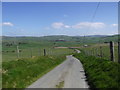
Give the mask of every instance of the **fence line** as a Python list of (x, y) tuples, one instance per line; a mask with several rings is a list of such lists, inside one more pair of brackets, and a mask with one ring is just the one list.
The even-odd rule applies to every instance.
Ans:
[(64, 49), (66, 50), (62, 49), (64, 50), (54, 48), (52, 47), (48, 48), (44, 48), (30, 47), (25, 48), (27, 47), (14, 46), (16, 47), (12, 48), (14, 47), (4, 50), (3, 52), (2, 50), (3, 56), (3, 61), (6, 60), (4, 61), (16, 60), (24, 58), (31, 58), (43, 56), (56, 56), (66, 54), (71, 54), (75, 51), (72, 49)]
[[(17, 58), (26, 58), (31, 57), (32, 58), (34, 56), (41, 56), (52, 55), (56, 55), (56, 52), (58, 53), (58, 52), (62, 53), (60, 51), (54, 51), (54, 49), (52, 48), (39, 49), (41, 48), (36, 49), (38, 48), (34, 49), (33, 48), (26, 50), (28, 49), (22, 49), (18, 46), (17, 46), (15, 51), (13, 50), (9, 51), (5, 51), (5, 53), (6, 55), (10, 53), (10, 55), (15, 55), (13, 57), (11, 56), (12, 59), (14, 57), (16, 60), (16, 56), (17, 54)], [(114, 48), (115, 50), (114, 46), (114, 42), (110, 41), (112, 42), (109, 42), (109, 50), (108, 54), (110, 55), (106, 55), (104, 51), (104, 47), (100, 46), (99, 48), (94, 48), (94, 46), (92, 50), (84, 50), (84, 51), (86, 55), (90, 55), (103, 58), (110, 59), (110, 60), (115, 62), (115, 59), (117, 59), (115, 56)], [(118, 61), (120, 64), (120, 42), (118, 42)]]
[(118, 61), (120, 64), (120, 40), (118, 43)]
[[(101, 46), (98, 48), (94, 48), (93, 46), (92, 50), (89, 50), (85, 51), (85, 53), (86, 55), (98, 57), (103, 58), (109, 59), (114, 62), (116, 62), (116, 61), (119, 62), (120, 64), (120, 42), (118, 42), (118, 61), (117, 60), (117, 58), (115, 56), (115, 50), (114, 46), (115, 48), (114, 43), (115, 42), (111, 41), (107, 43), (109, 43), (109, 51), (110, 52), (106, 53), (110, 55), (106, 55), (106, 54), (103, 49), (105, 49)], [(85, 46), (85, 48), (86, 48), (86, 47)], [(89, 48), (89, 47), (88, 46), (88, 48)]]

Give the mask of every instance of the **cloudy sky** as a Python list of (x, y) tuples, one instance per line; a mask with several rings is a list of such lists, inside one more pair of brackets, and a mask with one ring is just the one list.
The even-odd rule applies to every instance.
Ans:
[(60, 35), (78, 36), (85, 35), (110, 35), (117, 34), (118, 32), (118, 3), (116, 2), (101, 2), (98, 8), (94, 19), (92, 20), (91, 20), (94, 16), (98, 3), (99, 2), (35, 2), (10, 2), (3, 2), (2, 7), (3, 13), (2, 11), (3, 19), (2, 23), (3, 29), (2, 33), (3, 35), (12, 36), (33, 36)]

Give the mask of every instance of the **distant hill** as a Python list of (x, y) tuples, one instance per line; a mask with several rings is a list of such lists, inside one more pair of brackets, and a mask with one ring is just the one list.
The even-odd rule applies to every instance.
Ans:
[(36, 37), (24, 37), (26, 36), (18, 37), (13, 37), (3, 36), (2, 38), (3, 42), (15, 41), (16, 42), (20, 41), (25, 42), (29, 42), (27, 41), (32, 42), (36, 42), (40, 41), (38, 42), (43, 41), (55, 41), (60, 39), (64, 40), (63, 39), (66, 41), (72, 41), (70, 42), (74, 41), (72, 42), (88, 43), (98, 43), (99, 41), (99, 43), (112, 41), (117, 42), (118, 40), (118, 36), (120, 36), (120, 35), (114, 35), (110, 36), (104, 35), (96, 35), (82, 36), (72, 36), (58, 35), (52, 35), (54, 36), (50, 36)]
[(86, 37), (106, 37), (110, 35), (108, 35), (89, 35)]

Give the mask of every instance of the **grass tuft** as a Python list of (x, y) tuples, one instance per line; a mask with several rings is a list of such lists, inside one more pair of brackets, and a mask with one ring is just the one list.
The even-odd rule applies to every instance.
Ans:
[(58, 82), (60, 83), (57, 85), (56, 84), (56, 88), (63, 88), (64, 86), (64, 81), (60, 81), (62, 82)]

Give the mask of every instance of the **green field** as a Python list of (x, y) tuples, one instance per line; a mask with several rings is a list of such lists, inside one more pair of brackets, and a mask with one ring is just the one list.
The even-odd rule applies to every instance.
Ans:
[[(19, 49), (22, 51), (19, 53), (19, 58), (29, 58), (33, 57), (42, 56), (44, 55), (44, 48), (46, 51), (46, 55), (51, 55), (55, 56), (53, 55), (57, 56), (63, 54), (70, 54), (74, 52), (72, 49), (57, 49), (53, 48), (53, 46), (54, 48), (53, 43), (47, 42), (40, 42), (38, 43), (31, 43), (23, 45), (19, 45)], [(3, 61), (7, 61), (16, 60), (18, 59), (17, 56), (18, 55), (17, 50), (17, 46), (16, 45), (9, 47), (3, 46), (3, 51), (5, 52), (2, 53), (3, 59)], [(15, 52), (12, 52), (13, 51)]]
[[(94, 58), (100, 57), (100, 45), (102, 48), (102, 56), (103, 62), (104, 64), (104, 60), (110, 60), (109, 45), (104, 43), (105, 42), (114, 41), (115, 43), (115, 60), (117, 61), (118, 56), (117, 54), (118, 50), (117, 43), (117, 36), (115, 35), (116, 36), (97, 37), (89, 37), (91, 36), (86, 37), (82, 37), (74, 36), (76, 37), (70, 36), (55, 36), (35, 37), (3, 37), (2, 46), (2, 59), (3, 63), (2, 73), (3, 77), (2, 80), (3, 80), (2, 84), (4, 88), (20, 88), (18, 87), (24, 88), (26, 87), (51, 70), (64, 61), (67, 54), (68, 55), (74, 54), (76, 53), (74, 49), (64, 48), (53, 48), (56, 47), (80, 47), (79, 49), (84, 53), (86, 54), (86, 57), (91, 57), (91, 55), (95, 56)], [(65, 82), (61, 82), (60, 84), (56, 86), (58, 88), (63, 86)], [(19, 50), (22, 52), (19, 52), (19, 58), (16, 56), (18, 55), (17, 50), (17, 46), (19, 46)], [(100, 81), (96, 87), (102, 87), (101, 81)], [(79, 56), (81, 56), (82, 55), (78, 56), (77, 57), (81, 60), (85, 58)], [(86, 71), (92, 69), (88, 69), (89, 67), (90, 66), (85, 66)], [(60, 40), (58, 39), (64, 39), (64, 41), (57, 41), (55, 40)], [(46, 51), (46, 56), (44, 56), (44, 48)], [(114, 83), (113, 87), (117, 85), (116, 82), (112, 82)], [(113, 80), (109, 78), (111, 77), (107, 77), (108, 80)], [(106, 68), (110, 66), (109, 65), (105, 65)], [(116, 66), (115, 68), (114, 65), (110, 67), (114, 67), (115, 70), (116, 68)], [(90, 62), (85, 62), (89, 65)], [(102, 76), (101, 75), (98, 79), (102, 78)], [(84, 45), (89, 45), (86, 47), (84, 47)], [(101, 69), (103, 67), (96, 67)], [(94, 64), (94, 61), (90, 63)], [(103, 87), (107, 87), (108, 86), (104, 86), (103, 84)], [(93, 76), (89, 77), (92, 78), (93, 78)], [(91, 61), (91, 58), (87, 58), (90, 59)]]
[[(3, 37), (2, 50), (2, 59), (3, 61), (7, 61), (16, 60), (17, 58), (17, 45), (20, 47), (18, 48), (22, 51), (19, 53), (19, 57), (22, 58), (29, 58), (37, 56), (43, 56), (43, 49), (47, 49), (46, 50), (47, 55), (53, 55), (66, 54), (73, 53), (73, 50), (65, 49), (55, 49), (52, 47), (80, 47), (85, 50), (88, 51), (92, 50), (94, 51), (97, 47), (97, 51), (98, 55), (100, 53), (99, 46), (102, 46), (103, 56), (108, 59), (110, 59), (109, 56), (109, 45), (103, 43), (107, 41), (107, 42), (112, 41), (116, 42), (118, 40), (118, 36), (116, 35), (112, 36), (108, 36), (98, 37), (88, 36), (84, 37), (74, 36), (53, 36), (37, 37)], [(118, 55), (117, 54), (117, 44), (115, 47), (115, 59), (117, 60)], [(86, 48), (82, 47), (85, 44), (90, 45), (90, 46)], [(55, 40), (60, 40), (58, 39), (63, 39), (66, 41), (57, 41)], [(11, 44), (12, 42), (12, 46), (6, 46), (7, 44)], [(24, 44), (19, 44), (19, 43), (23, 43)]]

